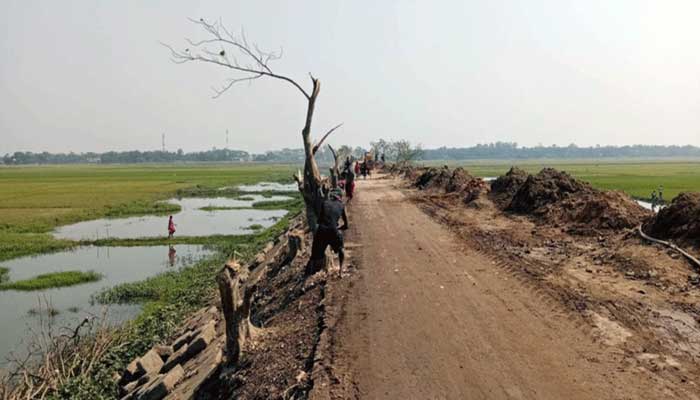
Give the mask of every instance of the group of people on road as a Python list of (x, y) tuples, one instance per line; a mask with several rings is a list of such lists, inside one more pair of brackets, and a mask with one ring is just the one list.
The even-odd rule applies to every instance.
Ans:
[[(318, 225), (314, 234), (311, 255), (311, 260), (319, 260), (325, 258), (325, 252), (328, 246), (338, 255), (340, 268), (339, 274), (342, 274), (342, 269), (345, 257), (343, 231), (348, 229), (349, 226), (343, 193), (349, 202), (353, 199), (354, 195), (356, 176), (361, 174), (365, 179), (370, 176), (373, 165), (367, 157), (362, 162), (347, 157), (339, 180), (339, 187), (331, 190), (322, 202), (318, 218)], [(172, 239), (176, 231), (176, 225), (171, 214), (168, 223), (168, 239)], [(170, 263), (174, 265), (175, 249), (170, 245), (169, 254)], [(338, 224), (342, 218), (343, 225)], [(382, 154), (382, 162), (384, 157)]]
[[(365, 180), (370, 175), (373, 164), (367, 157), (362, 161), (357, 160), (347, 157), (339, 178), (339, 188), (332, 189), (328, 196), (322, 203), (318, 220), (318, 226), (313, 239), (311, 257), (312, 261), (322, 260), (325, 256), (325, 252), (328, 246), (339, 256), (339, 275), (341, 275), (345, 257), (343, 231), (349, 228), (347, 213), (345, 209), (346, 202), (350, 202), (354, 198), (355, 180), (358, 175), (362, 175)], [(348, 200), (343, 201), (343, 192)], [(342, 218), (343, 225), (338, 224)]]

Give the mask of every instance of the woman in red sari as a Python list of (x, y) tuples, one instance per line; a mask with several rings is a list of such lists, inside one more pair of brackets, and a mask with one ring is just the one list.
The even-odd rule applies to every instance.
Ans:
[(168, 234), (169, 232), (168, 238), (171, 239), (172, 239), (174, 234), (176, 230), (172, 215), (169, 217), (168, 230)]

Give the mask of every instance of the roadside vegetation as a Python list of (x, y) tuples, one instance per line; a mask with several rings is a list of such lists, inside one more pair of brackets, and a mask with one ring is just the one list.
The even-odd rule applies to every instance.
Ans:
[(51, 288), (64, 287), (76, 285), (89, 282), (99, 281), (103, 275), (93, 271), (62, 271), (57, 272), (42, 274), (36, 276), (28, 279), (11, 282), (6, 281), (0, 284), (0, 290), (9, 290), (30, 291), (41, 290)]
[[(259, 229), (245, 235), (215, 235), (204, 237), (177, 236), (169, 241), (166, 237), (135, 239), (105, 239), (81, 242), (54, 239), (49, 232), (56, 226), (85, 219), (171, 213), (177, 211), (159, 202), (171, 197), (188, 197), (221, 196), (239, 198), (251, 195), (236, 190), (234, 186), (265, 181), (284, 181), (290, 179), (293, 168), (289, 166), (154, 166), (148, 168), (137, 166), (105, 167), (99, 166), (0, 168), (0, 260), (83, 245), (112, 246), (133, 246), (175, 244), (200, 244), (216, 253), (189, 267), (171, 270), (144, 280), (116, 286), (95, 294), (94, 300), (105, 305), (117, 303), (142, 304), (142, 311), (136, 319), (117, 328), (105, 325), (95, 333), (85, 330), (81, 342), (100, 349), (95, 354), (89, 353), (83, 345), (61, 353), (69, 364), (76, 354), (89, 361), (87, 369), (77, 370), (58, 379), (61, 383), (53, 397), (71, 399), (118, 398), (118, 386), (112, 379), (113, 374), (123, 370), (128, 362), (171, 335), (187, 315), (208, 303), (215, 294), (215, 277), (225, 260), (235, 257), (244, 262), (287, 228), (290, 219), (301, 211), (303, 203), (298, 194), (272, 191), (260, 193), (264, 196), (285, 195), (292, 198), (282, 201), (260, 201), (247, 208), (270, 209), (284, 209), (290, 212), (268, 229)], [(19, 190), (27, 202), (8, 194)], [(35, 279), (45, 281), (46, 277), (42, 276)], [(3, 215), (14, 215), (7, 220)]]
[(253, 235), (243, 235), (211, 244), (217, 250), (217, 254), (190, 267), (163, 273), (139, 282), (126, 283), (100, 292), (95, 296), (95, 300), (104, 304), (117, 303), (143, 303), (143, 311), (136, 319), (111, 333), (111, 345), (95, 364), (90, 372), (69, 378), (59, 389), (56, 398), (71, 399), (118, 398), (118, 386), (111, 378), (115, 372), (121, 372), (130, 361), (144, 353), (154, 345), (172, 335), (180, 322), (190, 313), (206, 305), (216, 294), (215, 277), (227, 259), (235, 257), (244, 262), (249, 260), (269, 242), (281, 234), (289, 226), (289, 221), (301, 212), (301, 201), (297, 207), (271, 227)]

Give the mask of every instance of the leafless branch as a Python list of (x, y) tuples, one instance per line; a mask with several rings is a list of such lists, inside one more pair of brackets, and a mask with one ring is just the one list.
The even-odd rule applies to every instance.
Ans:
[(323, 136), (322, 137), (318, 143), (314, 145), (313, 150), (313, 154), (315, 154), (322, 145), (325, 140), (332, 132), (341, 127), (344, 123), (340, 123), (332, 128)]
[[(239, 36), (234, 35), (223, 24), (221, 20), (211, 23), (202, 19), (198, 20), (190, 19), (191, 22), (201, 27), (210, 38), (199, 40), (184, 39), (191, 46), (182, 50), (178, 50), (168, 44), (160, 43), (171, 51), (171, 61), (179, 64), (193, 61), (213, 64), (228, 68), (242, 75), (231, 78), (218, 89), (214, 89), (216, 99), (238, 82), (251, 81), (263, 77), (267, 77), (282, 80), (288, 82), (301, 92), (308, 101), (311, 95), (305, 90), (292, 78), (273, 72), (270, 63), (282, 58), (282, 49), (278, 52), (269, 52), (261, 50), (257, 44), (250, 45), (243, 30)], [(244, 62), (242, 63), (235, 57), (234, 53), (240, 53)], [(206, 45), (214, 46), (218, 50), (213, 51)]]

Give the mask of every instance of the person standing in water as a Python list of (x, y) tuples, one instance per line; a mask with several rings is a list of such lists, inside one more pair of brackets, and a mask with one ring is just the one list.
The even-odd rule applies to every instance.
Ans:
[(169, 232), (168, 239), (172, 239), (174, 234), (176, 230), (176, 225), (175, 225), (173, 220), (173, 216), (172, 215), (169, 217), (168, 230), (168, 234)]

